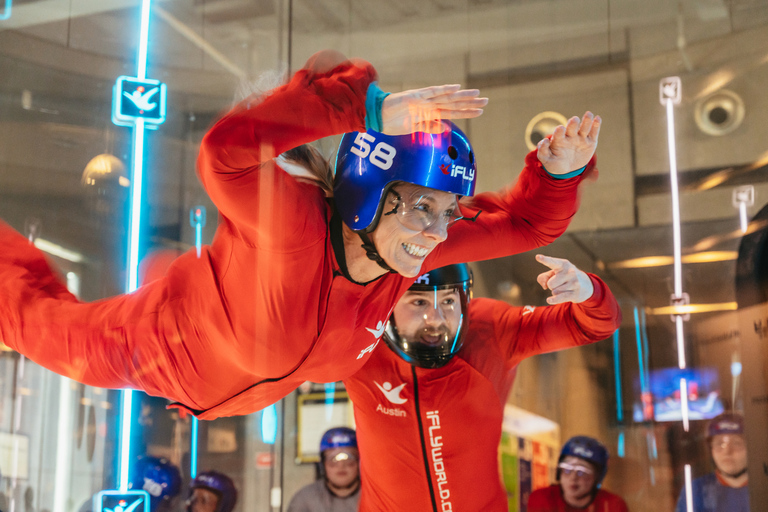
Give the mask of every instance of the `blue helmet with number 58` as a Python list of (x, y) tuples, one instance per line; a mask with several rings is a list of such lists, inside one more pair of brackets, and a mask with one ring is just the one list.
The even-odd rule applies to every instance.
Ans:
[(447, 129), (441, 134), (430, 134), (419, 132), (405, 135), (391, 136), (374, 131), (346, 133), (342, 138), (337, 154), (335, 169), (334, 196), (337, 208), (345, 224), (355, 231), (368, 233), (374, 230), (380, 218), (385, 198), (390, 187), (396, 182), (405, 182), (463, 196), (473, 196), (476, 179), (476, 162), (473, 150), (466, 136), (456, 125), (449, 121), (443, 121)]

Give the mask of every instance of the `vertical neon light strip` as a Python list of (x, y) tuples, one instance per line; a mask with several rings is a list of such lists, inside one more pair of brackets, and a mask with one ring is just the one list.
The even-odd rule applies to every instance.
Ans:
[[(198, 461), (199, 420), (193, 416), (191, 420), (190, 451), (190, 476), (192, 479), (196, 478)], [(199, 215), (195, 215), (196, 212), (203, 211), (201, 207), (191, 209), (191, 222), (195, 230), (195, 242), (197, 259), (201, 257), (202, 235), (202, 222)]]
[(688, 397), (687, 382), (685, 378), (680, 378), (680, 390), (681, 404), (682, 420), (685, 432), (689, 432), (689, 418)]
[(12, 0), (5, 0), (5, 7), (4, 11), (0, 15), (0, 20), (6, 20), (10, 18), (11, 16), (12, 4)]
[(674, 245), (673, 249), (674, 263), (674, 291), (677, 298), (682, 297), (681, 256), (681, 234), (678, 181), (676, 159), (676, 151), (674, 119), (673, 103), (671, 99), (666, 101), (667, 128), (667, 132), (669, 152), (670, 176), (672, 203), (673, 231), (673, 239)]
[(685, 471), (685, 483), (686, 505), (687, 503), (686, 510), (688, 512), (694, 512), (693, 506), (692, 491), (691, 472), (691, 468), (690, 464), (686, 464), (684, 469)]
[(623, 402), (621, 382), (620, 353), (620, 345), (619, 330), (617, 329), (613, 335), (614, 351), (613, 355), (614, 359), (615, 385), (616, 393), (617, 419), (619, 423), (623, 422)]
[[(134, 128), (133, 167), (131, 183), (131, 204), (128, 251), (128, 274), (127, 293), (134, 292), (138, 287), (138, 259), (141, 212), (144, 147), (144, 134), (145, 128), (143, 119), (137, 119)], [(131, 422), (133, 394), (132, 390), (127, 389), (122, 391), (121, 414), (120, 445), (118, 480), (120, 490), (125, 491), (128, 487), (130, 455)], [(142, 80), (146, 77), (150, 0), (142, 0), (141, 15), (141, 24), (137, 65), (137, 77)]]
[[(681, 227), (676, 153), (673, 103), (673, 99), (666, 99), (666, 105), (668, 146), (669, 150), (670, 178), (672, 202), (673, 240), (674, 274), (674, 297), (681, 300), (683, 296), (682, 285), (681, 254)], [(681, 315), (675, 315), (679, 369), (684, 369), (686, 365), (684, 342), (683, 319)]]
[(646, 374), (644, 364), (643, 344), (640, 329), (639, 317), (638, 312), (638, 308), (634, 306), (634, 315), (636, 339), (638, 353), (639, 375), (640, 380), (641, 394), (645, 394), (647, 390)]
[(198, 443), (198, 424), (199, 420), (195, 417), (192, 417), (191, 424), (191, 439), (190, 462), (190, 476), (193, 480), (197, 475)]
[(748, 227), (747, 208), (747, 203), (743, 201), (739, 203), (740, 226), (742, 233), (746, 233)]

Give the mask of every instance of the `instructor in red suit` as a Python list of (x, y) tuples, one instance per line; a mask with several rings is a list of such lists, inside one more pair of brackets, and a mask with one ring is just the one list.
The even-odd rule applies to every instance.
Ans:
[(472, 277), (467, 264), (456, 264), (430, 271), (418, 278), (397, 304), (385, 331), (386, 346), (376, 350), (362, 370), (344, 381), (354, 406), (361, 461), (361, 512), (402, 510), (507, 512), (507, 498), (498, 470), (498, 449), (501, 436), (504, 407), (518, 364), (527, 357), (599, 341), (611, 335), (621, 324), (621, 311), (611, 292), (598, 277), (582, 272), (567, 260), (538, 255), (538, 261), (551, 268), (537, 277), (542, 287), (553, 291), (546, 307), (513, 307), (502, 301), (480, 298), (470, 300)]

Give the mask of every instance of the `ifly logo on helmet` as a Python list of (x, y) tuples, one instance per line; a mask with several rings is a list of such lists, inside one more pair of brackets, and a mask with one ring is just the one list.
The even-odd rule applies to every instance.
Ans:
[(475, 177), (475, 172), (473, 168), (459, 165), (451, 164), (450, 166), (447, 164), (440, 164), (439, 167), (442, 173), (454, 177), (461, 175), (463, 179), (469, 181), (473, 181)]
[(594, 453), (590, 450), (582, 446), (576, 446), (573, 451), (574, 455), (581, 456), (589, 458), (593, 457)]
[(723, 420), (718, 422), (716, 426), (717, 429), (723, 431), (736, 431), (740, 430), (740, 425), (735, 422), (727, 420)]
[(430, 281), (429, 280), (429, 274), (427, 273), (420, 276), (415, 280), (414, 284), (420, 284), (429, 285)]

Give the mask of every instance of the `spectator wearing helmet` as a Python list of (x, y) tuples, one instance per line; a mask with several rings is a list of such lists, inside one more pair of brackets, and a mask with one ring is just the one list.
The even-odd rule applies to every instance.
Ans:
[[(715, 468), (714, 472), (695, 479), (692, 483), (692, 492), (693, 510), (697, 512), (749, 512), (750, 508), (749, 500), (747, 464), (747, 451), (744, 433), (744, 417), (737, 413), (723, 413), (712, 419), (708, 426), (707, 441)], [(676, 507), (676, 512), (687, 512), (686, 489), (682, 488)]]
[(189, 490), (189, 497), (186, 503), (186, 512), (232, 512), (236, 504), (238, 495), (237, 490), (231, 478), (224, 474), (216, 471), (212, 470), (200, 473), (192, 480)]
[(150, 512), (164, 512), (172, 510), (174, 502), (180, 491), (182, 481), (179, 468), (166, 459), (145, 455), (140, 456), (132, 468), (128, 488), (132, 490), (146, 490), (150, 497)]
[(566, 260), (539, 255), (537, 260), (551, 268), (538, 277), (539, 284), (553, 293), (548, 307), (513, 307), (504, 302), (472, 297), (472, 274), (467, 264), (455, 264), (435, 269), (419, 277), (398, 302), (385, 330), (386, 347), (376, 349), (362, 370), (344, 381), (352, 400), (361, 454), (361, 510), (476, 511), (507, 511), (508, 503), (498, 470), (498, 448), (501, 437), (504, 407), (519, 362), (530, 356), (599, 341), (611, 335), (620, 324), (622, 313), (607, 286), (597, 277), (583, 272)]
[[(259, 97), (250, 97), (218, 121), (202, 140), (198, 162), (199, 178), (218, 210), (220, 222), (211, 246), (184, 254), (171, 264), (165, 276), (148, 283), (137, 292), (89, 304), (79, 302), (58, 279), (37, 247), (0, 222), (0, 336), (6, 345), (47, 368), (88, 385), (115, 388), (132, 387), (176, 401), (175, 406), (204, 419), (251, 413), (279, 400), (307, 380), (326, 382), (341, 380), (360, 369), (378, 343), (393, 306), (420, 273), (454, 262), (496, 258), (547, 245), (563, 233), (577, 210), (578, 184), (592, 168), (601, 120), (590, 113), (571, 119), (527, 156), (516, 185), (499, 193), (474, 194), (478, 162), (466, 137), (456, 126), (439, 120), (479, 117), (487, 100), (454, 84), (386, 94), (376, 85), (377, 73), (368, 62), (347, 60), (334, 50), (317, 53), (285, 84)], [(343, 134), (332, 199), (327, 188), (330, 166), (321, 169), (311, 152), (289, 151), (320, 138)]]
[(558, 483), (532, 492), (529, 498), (528, 512), (628, 512), (627, 504), (622, 498), (601, 488), (602, 482), (607, 472), (609, 455), (607, 448), (596, 439), (585, 436), (575, 436), (567, 441), (563, 447), (558, 460), (557, 473)]
[(299, 490), (292, 499), (288, 507), (288, 512), (357, 512), (359, 501), (360, 478), (359, 473), (359, 455), (355, 430), (345, 427), (331, 428), (323, 434), (320, 445), (320, 472), (323, 478)]

